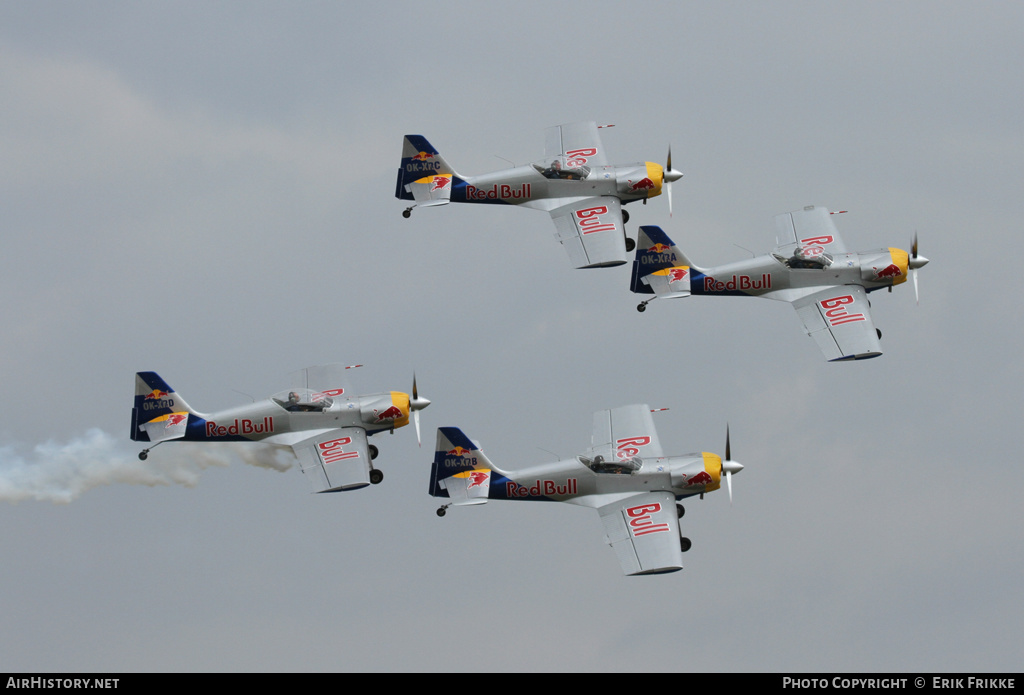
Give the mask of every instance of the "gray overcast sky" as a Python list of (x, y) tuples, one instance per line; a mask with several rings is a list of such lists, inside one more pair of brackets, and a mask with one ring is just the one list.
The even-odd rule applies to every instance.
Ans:
[[(492, 670), (1018, 671), (1024, 622), (1021, 442), (1022, 330), (1014, 300), (1024, 212), (1023, 5), (1013, 2), (781, 3), (489, 3), (49, 2), (0, 3), (0, 317), (0, 415), (0, 650), (3, 668), (18, 671), (278, 670)], [(720, 263), (771, 249), (773, 215), (812, 203), (851, 211), (836, 221), (851, 248), (906, 247), (916, 230), (931, 264), (920, 273), (921, 305), (907, 286), (872, 297), (885, 355), (860, 364), (825, 364), (791, 307), (755, 300), (692, 298), (636, 311), (627, 268), (574, 272), (544, 212), (480, 205), (421, 210), (405, 221), (393, 192), (403, 133), (423, 133), (461, 172), (480, 173), (541, 156), (544, 127), (578, 119), (617, 124), (602, 134), (612, 162), (663, 161), (668, 146), (685, 177), (675, 185), (673, 218), (663, 198), (631, 207), (631, 224), (660, 224), (700, 263)], [(565, 505), (494, 503), (437, 517), (426, 490), (434, 426), (458, 425), (500, 465), (514, 467), (577, 453), (588, 446), (592, 411), (634, 402), (671, 409), (655, 417), (666, 452), (722, 451), (728, 421), (735, 457), (744, 463), (731, 508), (724, 493), (688, 503), (683, 532), (695, 542), (682, 572), (660, 577), (623, 578), (594, 511)], [(365, 363), (355, 382), (363, 391), (409, 389), (414, 369), (428, 399), (421, 450), (411, 429), (377, 438), (385, 484), (351, 494), (313, 496), (300, 473), (246, 465), (237, 449), (167, 444), (142, 469), (127, 438), (134, 371), (156, 370), (197, 408), (211, 411), (285, 388), (291, 370), (328, 362)]]

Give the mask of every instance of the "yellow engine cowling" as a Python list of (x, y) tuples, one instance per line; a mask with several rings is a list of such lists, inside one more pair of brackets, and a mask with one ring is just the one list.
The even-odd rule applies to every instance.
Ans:
[(660, 165), (650, 161), (632, 168), (627, 167), (618, 169), (616, 175), (617, 189), (620, 195), (628, 199), (645, 198), (653, 198), (661, 193), (664, 180), (664, 168)]
[(722, 468), (722, 458), (714, 453), (702, 452), (699, 458), (694, 458), (686, 467), (673, 468), (671, 483), (674, 488), (680, 488), (690, 493), (703, 493), (719, 489), (721, 484)]
[(869, 282), (880, 283), (891, 281), (891, 285), (897, 285), (907, 281), (909, 269), (909, 256), (908, 252), (895, 248), (890, 248), (880, 251), (875, 256), (863, 256), (861, 260), (861, 273), (862, 279)]
[(368, 425), (396, 428), (406, 425), (409, 421), (409, 394), (398, 392), (391, 392), (387, 394), (360, 397), (359, 404), (361, 420)]

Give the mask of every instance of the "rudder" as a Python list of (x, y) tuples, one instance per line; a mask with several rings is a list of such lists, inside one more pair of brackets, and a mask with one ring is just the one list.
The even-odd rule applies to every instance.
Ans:
[(397, 178), (395, 194), (397, 198), (405, 200), (413, 200), (414, 196), (408, 186), (428, 176), (439, 175), (454, 176), (456, 173), (433, 146), (421, 135), (408, 134), (404, 136), (402, 156)]

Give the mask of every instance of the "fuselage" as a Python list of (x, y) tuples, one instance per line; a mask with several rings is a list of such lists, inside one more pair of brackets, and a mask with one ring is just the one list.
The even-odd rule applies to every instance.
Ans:
[[(668, 491), (678, 499), (717, 490), (721, 481), (722, 460), (718, 455), (704, 452), (672, 457), (633, 458), (627, 462), (604, 463), (580, 457), (509, 471), (490, 469), (488, 499), (558, 501), (587, 506), (602, 506), (612, 498), (653, 491)], [(445, 468), (462, 469), (468, 464), (462, 451), (452, 456), (445, 456), (439, 463), (442, 475)]]
[(678, 266), (668, 270), (674, 289), (688, 289), (692, 295), (758, 296), (790, 302), (808, 288), (826, 286), (859, 285), (870, 291), (890, 287), (905, 281), (907, 277), (906, 253), (896, 249), (881, 249), (873, 252), (836, 254), (826, 267), (789, 267), (787, 257), (773, 254), (708, 268)]
[(569, 177), (571, 170), (563, 170), (565, 178), (544, 175), (545, 168), (538, 163), (476, 176), (452, 176), (450, 200), (454, 202), (521, 205), (547, 210), (566, 204), (567, 199), (606, 196), (617, 197), (624, 203), (656, 196), (662, 191), (663, 171), (660, 165), (651, 162), (625, 166), (603, 166), (587, 167), (574, 177)]
[[(365, 429), (368, 435), (383, 431), (390, 431), (409, 423), (409, 395), (399, 392), (344, 398), (292, 391), (268, 399), (210, 414), (190, 413), (183, 439), (189, 441), (256, 441), (284, 433), (355, 426)], [(300, 398), (289, 398), (289, 394), (302, 394)]]

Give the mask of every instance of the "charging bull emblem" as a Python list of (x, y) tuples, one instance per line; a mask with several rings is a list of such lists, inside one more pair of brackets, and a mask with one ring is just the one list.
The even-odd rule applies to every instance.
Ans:
[(396, 420), (403, 417), (403, 412), (396, 406), (393, 405), (388, 408), (380, 412), (374, 411), (378, 422)]
[(875, 278), (880, 279), (895, 278), (902, 275), (901, 269), (895, 264), (890, 264), (881, 270), (875, 269)]

